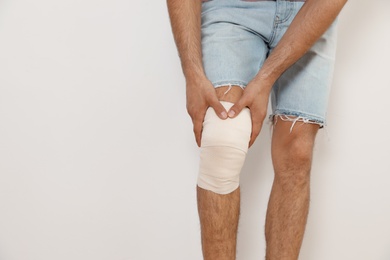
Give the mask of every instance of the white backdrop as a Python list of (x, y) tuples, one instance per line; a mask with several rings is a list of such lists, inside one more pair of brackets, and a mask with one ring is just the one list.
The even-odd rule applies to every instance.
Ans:
[[(0, 260), (201, 260), (199, 226), (196, 208), (195, 188), (198, 160), (198, 150), (194, 141), (191, 122), (186, 112), (184, 82), (168, 19), (165, 1), (83, 0), (52, 1), (2, 0), (0, 4)], [(389, 102), (390, 86), (389, 71), (390, 47), (389, 20), (390, 2), (386, 0), (355, 0), (348, 3), (339, 19), (339, 49), (328, 119), (328, 134), (322, 130), (317, 139), (313, 169), (311, 210), (307, 229), (300, 260), (390, 260), (390, 129)], [(273, 176), (270, 158), (270, 131), (266, 126), (249, 154), (242, 176), (242, 207), (238, 247), (238, 260), (263, 259), (265, 246), (263, 233), (264, 217)]]

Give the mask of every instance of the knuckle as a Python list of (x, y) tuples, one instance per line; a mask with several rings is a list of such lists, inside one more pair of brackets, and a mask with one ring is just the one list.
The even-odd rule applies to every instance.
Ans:
[(210, 104), (213, 109), (217, 112), (220, 112), (222, 110), (222, 106), (221, 106), (218, 104)]
[(207, 94), (205, 97), (205, 100), (209, 103), (213, 103), (218, 102), (218, 99), (216, 93), (212, 92), (208, 93)]
[(251, 94), (250, 96), (247, 92), (247, 94), (245, 94), (241, 97), (240, 102), (240, 103), (248, 105), (252, 104), (251, 100), (252, 102)]
[(242, 106), (243, 107), (241, 103), (239, 101), (233, 105), (231, 109), (235, 111), (237, 111), (242, 110)]

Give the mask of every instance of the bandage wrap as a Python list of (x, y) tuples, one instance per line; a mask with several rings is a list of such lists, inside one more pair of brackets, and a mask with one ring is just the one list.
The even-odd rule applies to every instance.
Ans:
[[(200, 164), (198, 180), (198, 186), (204, 189), (212, 191), (219, 194), (227, 194), (238, 188), (239, 184), (239, 176), (247, 154), (251, 131), (251, 120), (249, 108), (245, 108), (233, 119), (229, 118), (225, 120), (220, 119), (216, 114), (213, 108), (209, 107), (204, 118), (200, 155)], [(233, 106), (233, 103), (220, 101), (227, 111)]]

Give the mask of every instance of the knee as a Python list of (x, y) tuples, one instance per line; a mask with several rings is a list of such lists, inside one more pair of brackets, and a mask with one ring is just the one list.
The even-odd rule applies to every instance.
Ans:
[[(251, 130), (251, 121), (249, 109), (244, 109), (238, 116), (233, 119), (220, 120), (213, 109), (209, 108), (206, 113), (203, 128), (200, 155), (200, 163), (198, 181), (198, 186), (204, 189), (212, 191), (221, 194), (227, 194), (238, 188), (239, 184), (239, 176), (247, 153)], [(221, 102), (227, 110), (234, 104), (227, 102)]]
[(314, 143), (304, 138), (296, 137), (298, 138), (294, 138), (290, 141), (286, 150), (292, 160), (298, 164), (302, 164), (304, 165), (310, 163), (312, 159), (312, 155)]
[(307, 184), (310, 179), (310, 172), (312, 159), (313, 149), (314, 142), (300, 136), (296, 136), (294, 137), (290, 137), (288, 141), (283, 143), (277, 153), (273, 152), (275, 172), (275, 177), (283, 183), (294, 186), (302, 184)]

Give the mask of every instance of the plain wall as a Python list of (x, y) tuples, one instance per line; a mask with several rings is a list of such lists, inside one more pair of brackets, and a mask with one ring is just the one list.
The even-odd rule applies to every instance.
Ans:
[[(165, 1), (82, 0), (54, 1), (2, 0), (0, 4), (0, 260), (196, 260), (201, 259), (199, 225), (196, 207), (195, 187), (199, 152), (192, 133), (192, 125), (185, 108), (185, 84), (170, 27)], [(389, 20), (390, 2), (386, 0), (355, 0), (348, 2), (339, 19), (338, 54), (329, 110), (327, 132), (322, 129), (317, 138), (312, 174), (311, 210), (300, 260), (390, 260), (390, 129), (389, 105), (390, 83), (389, 71), (390, 47)], [(238, 248), (238, 260), (264, 259), (264, 219), (273, 176), (270, 154), (270, 131), (266, 124), (261, 134), (249, 153), (242, 175), (242, 206)]]

